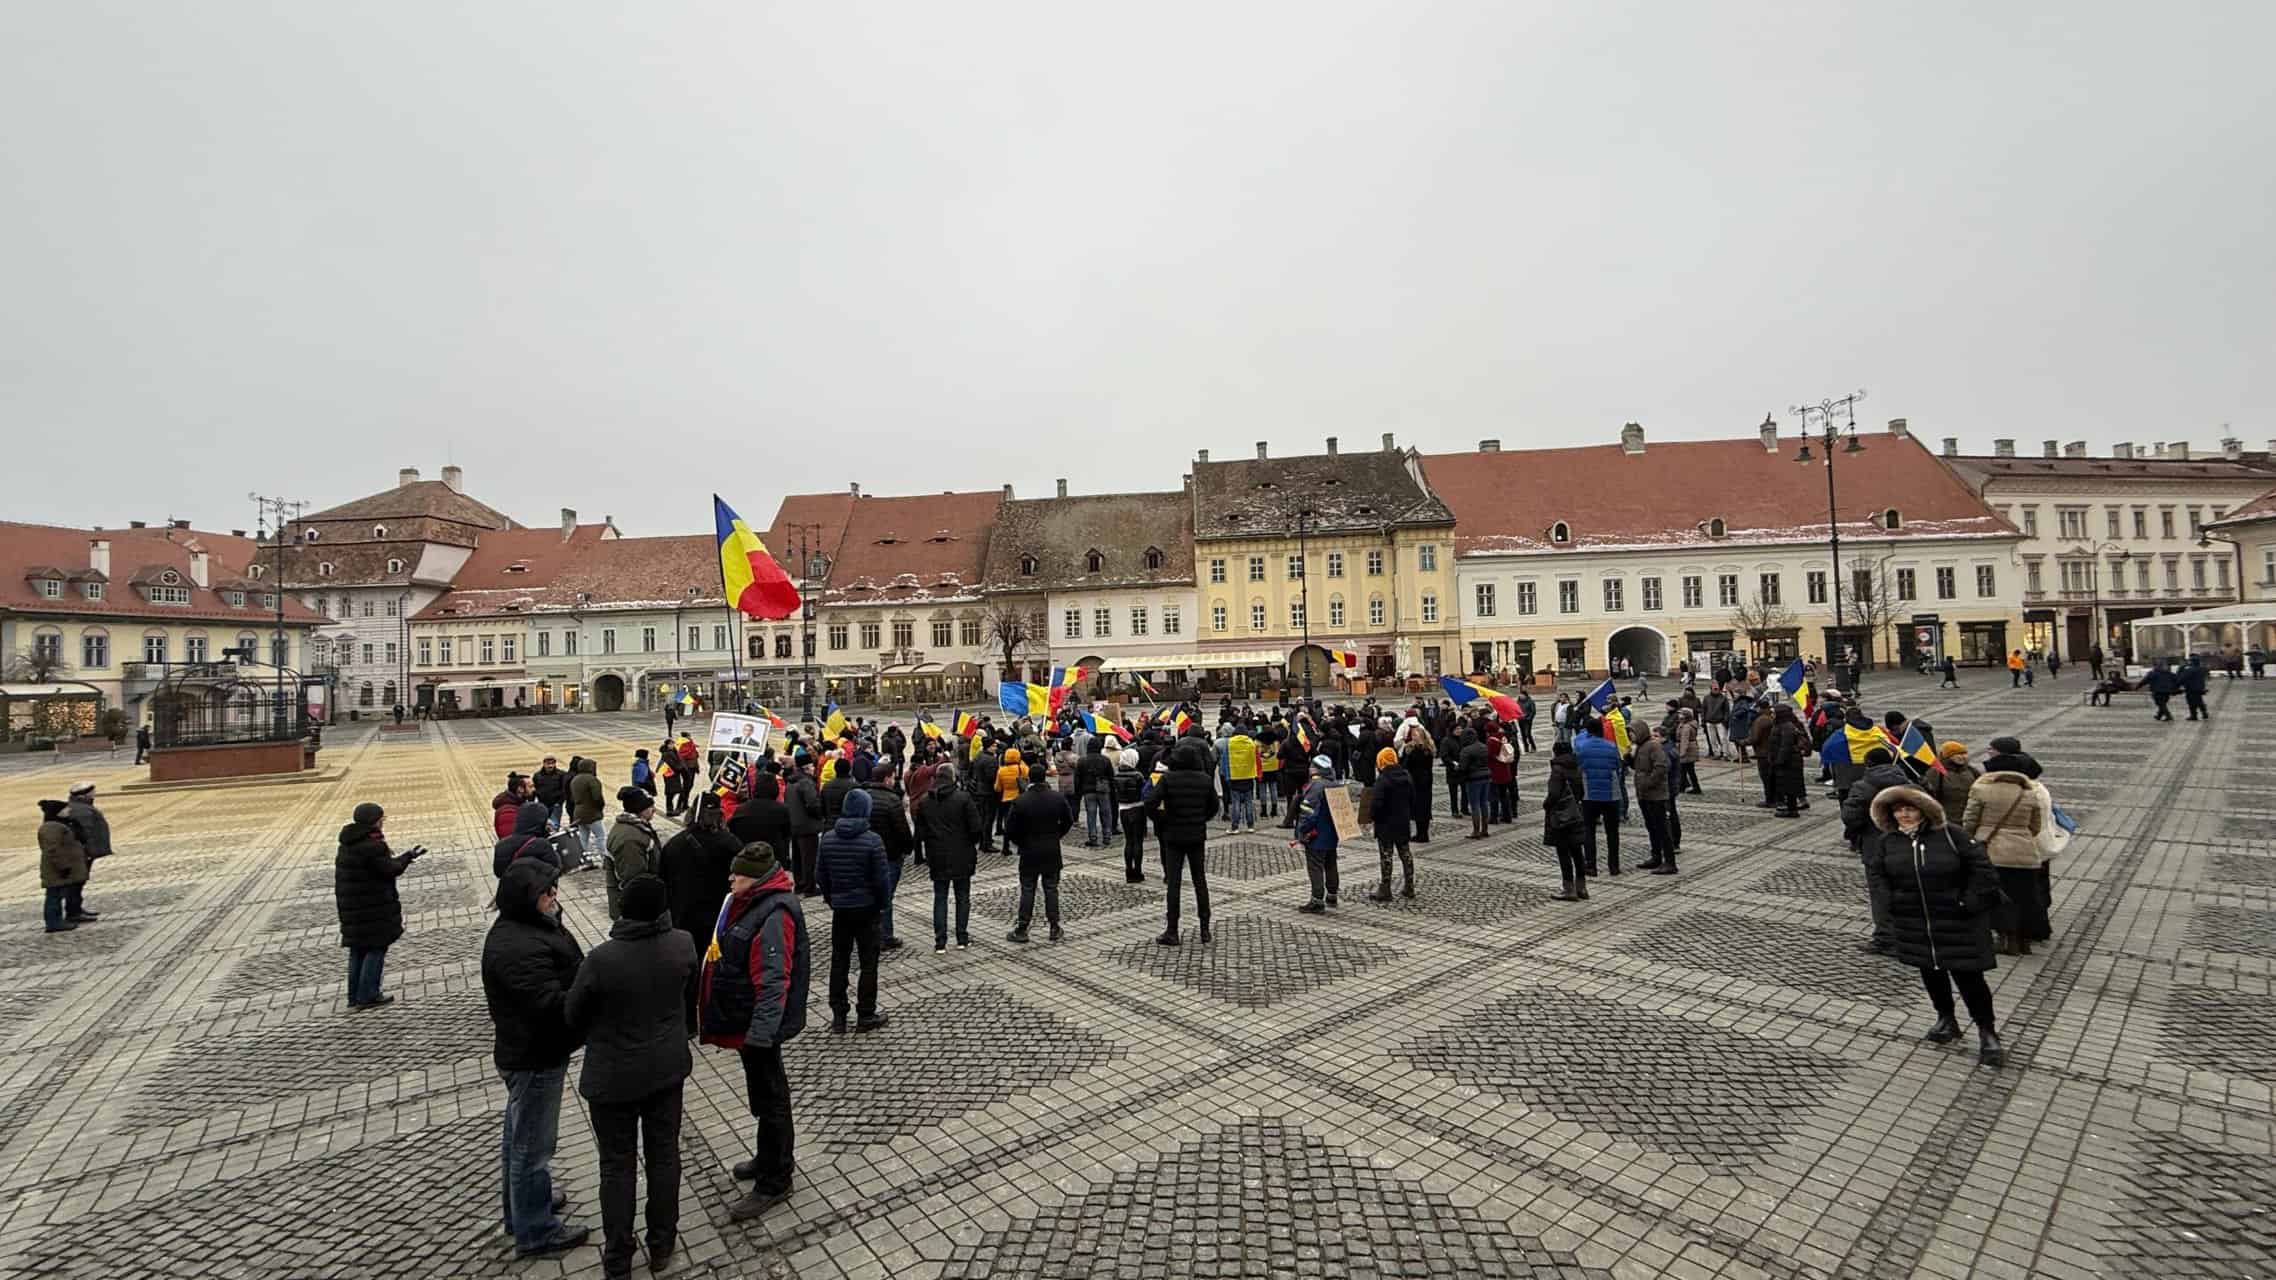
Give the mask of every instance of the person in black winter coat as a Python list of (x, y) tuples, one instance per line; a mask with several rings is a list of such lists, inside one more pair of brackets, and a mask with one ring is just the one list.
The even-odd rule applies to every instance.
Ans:
[[(779, 865), (789, 867), (793, 860), (794, 830), (790, 810), (780, 798), (780, 780), (773, 775), (760, 773), (750, 781), (751, 795), (738, 806), (726, 829), (734, 838), (739, 848), (754, 844), (766, 844), (772, 849)], [(675, 917), (686, 927), (687, 921), (675, 910)]]
[(1884, 747), (1876, 747), (1867, 752), (1864, 772), (1848, 789), (1841, 806), (1844, 835), (1853, 851), (1861, 851), (1864, 842), (1873, 832), (1872, 803), (1881, 791), (1893, 786), (1911, 785), (1912, 779), (1895, 761), (1894, 754)]
[(1116, 808), (1113, 792), (1114, 764), (1107, 751), (1110, 739), (1102, 735), (1090, 739), (1085, 745), (1085, 752), (1076, 765), (1074, 791), (1083, 810), (1086, 827), (1086, 848), (1107, 847), (1118, 832)]
[(1377, 838), (1380, 861), (1380, 884), (1371, 899), (1380, 902), (1392, 901), (1392, 871), (1394, 852), (1403, 868), (1402, 897), (1414, 898), (1414, 864), (1410, 843), (1411, 821), (1416, 798), (1414, 782), (1393, 749), (1384, 746), (1370, 762), (1374, 780), (1368, 789), (1369, 811)]
[[(664, 844), (658, 856), (657, 875), (666, 887), (672, 925), (688, 937), (694, 954), (700, 955), (709, 947), (720, 909), (726, 898), (731, 865), (744, 843), (719, 825), (720, 803), (717, 795), (707, 792), (698, 798), (690, 824)], [(691, 971), (682, 997), (688, 1036), (698, 1032), (696, 975)]]
[(1897, 959), (1918, 969), (1939, 1018), (1924, 1038), (1939, 1043), (1958, 1038), (1951, 991), (1956, 984), (1979, 1034), (1979, 1062), (1999, 1066), (2004, 1053), (1996, 1032), (1992, 999), (1984, 974), (1996, 966), (1989, 916), (1999, 897), (1998, 878), (1986, 852), (1957, 827), (1950, 826), (1942, 805), (1917, 787), (1899, 786), (1885, 789), (1872, 802), (1871, 818), (1877, 830), (1865, 850), (1868, 875), (1876, 878), (1890, 906)]
[[(668, 912), (668, 886), (654, 877), (640, 877), (624, 887), (623, 914), (578, 969), (564, 1003), (565, 1023), (586, 1044), (578, 1091), (586, 1099), (598, 1158), (603, 1235), (603, 1276), (623, 1280), (632, 1274), (635, 1175), (643, 1158), (647, 1172), (646, 1243), (650, 1269), (663, 1270), (676, 1246), (681, 1168), (678, 1147), (684, 1081), (693, 1066), (683, 1021), (671, 1014), (672, 996), (693, 986), (698, 953)], [(726, 891), (723, 866), (719, 890)]]
[(833, 913), (829, 1002), (834, 1015), (832, 1033), (843, 1033), (847, 1027), (849, 966), (858, 949), (861, 967), (856, 1011), (859, 1031), (868, 1032), (884, 1026), (888, 1018), (877, 1011), (879, 961), (881, 941), (880, 911), (888, 896), (890, 871), (882, 839), (870, 829), (872, 802), (868, 792), (855, 788), (845, 791), (840, 816), (819, 841), (816, 865), (816, 883)]
[(753, 843), (737, 856), (730, 870), (730, 894), (699, 978), (703, 1044), (736, 1050), (743, 1070), (750, 1114), (758, 1120), (753, 1157), (733, 1167), (734, 1178), (753, 1182), (752, 1191), (728, 1209), (734, 1222), (757, 1218), (788, 1197), (795, 1172), (795, 1129), (789, 1083), (782, 1061), (782, 1046), (804, 1031), (810, 982), (810, 947), (802, 908), (790, 874), (778, 866), (770, 847)]
[(519, 806), (511, 832), (495, 844), (493, 862), (494, 876), (502, 877), (510, 863), (521, 857), (535, 858), (560, 868), (560, 858), (549, 837), (549, 813), (543, 802), (533, 799)]
[(888, 881), (886, 894), (880, 910), (881, 947), (886, 950), (899, 949), (902, 945), (895, 928), (893, 903), (907, 860), (915, 850), (916, 843), (903, 795), (898, 786), (898, 766), (889, 758), (881, 758), (873, 765), (870, 782), (863, 787), (871, 799), (871, 830), (880, 836), (888, 861)]
[(1006, 820), (1005, 832), (1010, 843), (1019, 849), (1019, 877), (1021, 886), (1017, 922), (1005, 940), (1016, 943), (1027, 943), (1037, 887), (1041, 882), (1050, 941), (1063, 940), (1058, 891), (1063, 863), (1062, 838), (1072, 827), (1073, 814), (1064, 797), (1051, 786), (1049, 779), (1039, 775), (1030, 778), (1027, 789), (1016, 799)]
[(1196, 912), (1203, 944), (1211, 941), (1210, 914), (1205, 861), (1207, 824), (1218, 813), (1218, 799), (1213, 786), (1206, 749), (1194, 743), (1181, 743), (1170, 751), (1166, 769), (1153, 776), (1142, 810), (1161, 840), (1164, 876), (1167, 887), (1167, 927), (1157, 941), (1164, 946), (1179, 946), (1180, 879), (1189, 866), (1193, 875)]
[(1400, 761), (1413, 783), (1415, 791), (1412, 844), (1426, 844), (1430, 842), (1432, 772), (1435, 759), (1434, 750), (1427, 745), (1418, 724), (1416, 731), (1401, 754)]
[(971, 793), (958, 785), (956, 767), (944, 763), (935, 770), (933, 785), (916, 805), (915, 822), (920, 832), (933, 887), (933, 919), (936, 953), (945, 952), (949, 943), (948, 901), (952, 891), (956, 902), (954, 941), (960, 950), (969, 947), (970, 881), (976, 870), (980, 842), (987, 834), (985, 817)]
[(1763, 758), (1772, 793), (1778, 804), (1775, 816), (1795, 819), (1808, 805), (1804, 793), (1804, 763), (1810, 752), (1809, 735), (1797, 718), (1790, 702), (1781, 701), (1777, 706), (1772, 724), (1765, 736)]
[(583, 958), (582, 949), (559, 921), (558, 870), (544, 863), (527, 858), (513, 863), (499, 880), (494, 901), (497, 917), (485, 938), (481, 962), (482, 987), (494, 1031), (493, 1059), (508, 1091), (503, 1121), (505, 1223), (521, 1256), (555, 1253), (583, 1245), (590, 1230), (566, 1225), (557, 1215), (564, 1202), (554, 1196), (550, 1167), (558, 1131), (558, 1117), (567, 1064), (580, 1039), (565, 1017), (566, 998)]
[(1563, 885), (1556, 900), (1587, 900), (1584, 847), (1588, 827), (1583, 806), (1587, 789), (1577, 756), (1569, 742), (1559, 741), (1553, 745), (1549, 779), (1542, 806), (1545, 816), (1544, 841), (1556, 850)]
[(380, 992), (386, 950), (404, 933), (396, 881), (425, 851), (422, 845), (397, 856), (390, 851), (382, 832), (385, 811), (377, 804), (363, 803), (353, 811), (353, 821), (341, 829), (335, 863), (335, 898), (342, 946), (349, 950), (348, 1007), (367, 1008), (393, 1003), (393, 998)]
[(787, 866), (794, 878), (797, 893), (802, 896), (812, 896), (817, 893), (816, 876), (819, 836), (831, 819), (825, 815), (825, 805), (811, 767), (801, 752), (800, 761), (785, 778), (783, 800), (790, 819), (795, 859)]
[(551, 830), (559, 830), (564, 825), (565, 809), (569, 787), (569, 774), (557, 766), (554, 756), (546, 756), (531, 780), (534, 798), (546, 807)]

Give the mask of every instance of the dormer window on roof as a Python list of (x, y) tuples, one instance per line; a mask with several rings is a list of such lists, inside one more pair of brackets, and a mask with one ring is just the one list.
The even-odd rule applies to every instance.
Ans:
[(398, 558), (390, 558), (386, 563), (386, 573), (395, 574), (403, 572), (406, 562)]
[(87, 581), (82, 584), (83, 597), (90, 601), (100, 601), (105, 598), (106, 584), (100, 581)]
[(316, 529), (311, 528), (303, 530), (302, 536), (304, 541), (310, 543), (317, 542), (320, 538), (321, 531)]
[(1035, 576), (1039, 571), (1039, 561), (1033, 554), (1022, 554), (1019, 558), (1019, 571), (1022, 576)]
[(529, 572), (529, 563), (525, 560), (517, 560), (504, 567), (503, 572), (507, 574), (523, 574)]
[(1727, 536), (1727, 525), (1724, 518), (1717, 516), (1709, 519), (1704, 526), (1704, 530), (1709, 538), (1720, 539)]
[(936, 530), (926, 541), (936, 544), (945, 544), (953, 541), (953, 536), (950, 531), (944, 528)]
[(1570, 526), (1567, 522), (1561, 520), (1553, 523), (1549, 530), (1549, 539), (1552, 544), (1561, 545), (1569, 544), (1572, 540), (1572, 534)]
[(246, 593), (240, 590), (231, 589), (224, 592), (223, 597), (226, 604), (235, 607), (243, 607), (246, 599)]
[(334, 563), (326, 561), (317, 564), (318, 576), (325, 577), (335, 576), (336, 568)]
[(376, 539), (385, 539), (388, 535), (388, 529), (386, 525), (382, 524), (378, 524), (373, 527), (373, 537)]
[(900, 541), (895, 532), (889, 530), (882, 534), (876, 541), (876, 545), (885, 546), (898, 545)]
[(1095, 574), (1103, 572), (1104, 566), (1104, 557), (1102, 552), (1094, 548), (1087, 552), (1085, 558), (1085, 572), (1089, 574)]
[(261, 578), (265, 572), (265, 567), (256, 563), (247, 566), (247, 573), (248, 577), (256, 579)]
[(1159, 547), (1148, 547), (1143, 554), (1144, 567), (1150, 571), (1163, 569), (1166, 560), (1165, 554)]
[(1901, 528), (1901, 517), (1898, 509), (1891, 507), (1883, 511), (1879, 522), (1884, 529), (1894, 531)]

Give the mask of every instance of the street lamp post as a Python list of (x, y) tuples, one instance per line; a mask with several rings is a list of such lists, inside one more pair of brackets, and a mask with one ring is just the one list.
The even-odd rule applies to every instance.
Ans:
[[(1794, 461), (1804, 464), (1814, 461), (1810, 439), (1814, 423), (1820, 437), (1827, 483), (1829, 544), (1832, 569), (1832, 594), (1837, 638), (1847, 631), (1842, 601), (1845, 585), (1842, 580), (1835, 477), (1834, 470), (1836, 453), (1855, 454), (1865, 450), (1855, 434), (1854, 406), (1867, 395), (1863, 388), (1840, 399), (1822, 399), (1817, 405), (1792, 405), (1789, 411), (1799, 418), (1802, 443)], [(1830, 664), (1839, 656), (1830, 652), (1825, 656)]]
[(814, 523), (788, 526), (785, 531), (799, 534), (800, 651), (799, 655), (802, 692), (802, 721), (810, 722), (814, 720), (812, 672), (816, 647), (813, 625), (817, 615), (812, 596), (812, 541), (821, 538), (821, 524)]
[[(2125, 550), (2121, 544), (2100, 540), (2089, 549), (2089, 614), (2092, 637), (2091, 647), (2102, 647), (2106, 637), (2103, 625), (2104, 612), (2099, 581), (2099, 576), (2103, 554), (2108, 550)], [(2079, 662), (2080, 654), (2069, 654), (2069, 660), (2074, 663)]]
[(1297, 513), (1298, 518), (1300, 582), (1300, 608), (1301, 612), (1304, 662), (1304, 697), (1308, 702), (1314, 695), (1313, 661), (1309, 633), (1310, 612), (1308, 599), (1309, 563), (1307, 545), (1308, 522), (1311, 512), (1309, 508), (1301, 508)]

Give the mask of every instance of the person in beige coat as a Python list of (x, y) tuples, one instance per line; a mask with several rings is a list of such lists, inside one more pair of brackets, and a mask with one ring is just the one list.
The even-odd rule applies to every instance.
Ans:
[(2001, 955), (2030, 955), (2030, 938), (2049, 933), (2047, 897), (2038, 873), (2037, 835), (2050, 818), (2037, 798), (2031, 779), (2018, 772), (1996, 771), (1983, 774), (1968, 791), (1962, 827), (1984, 847), (1999, 879), (2004, 902), (1994, 918)]

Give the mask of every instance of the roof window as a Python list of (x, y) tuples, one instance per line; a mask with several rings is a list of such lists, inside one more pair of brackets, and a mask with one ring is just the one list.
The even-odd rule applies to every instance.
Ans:
[(1884, 510), (1881, 514), (1880, 523), (1884, 529), (1894, 531), (1901, 528), (1901, 517), (1898, 509), (1892, 507)]
[(317, 567), (319, 576), (326, 577), (334, 576), (337, 567), (331, 562), (320, 562)]
[(1551, 525), (1549, 531), (1549, 538), (1552, 543), (1558, 545), (1569, 544), (1572, 540), (1571, 528), (1567, 522), (1560, 520)]
[(398, 558), (390, 558), (386, 563), (386, 572), (390, 574), (400, 573), (404, 570), (405, 562)]
[(1148, 570), (1159, 570), (1163, 568), (1166, 560), (1164, 552), (1159, 547), (1148, 547), (1143, 554), (1144, 567)]
[(1035, 576), (1039, 570), (1039, 561), (1033, 554), (1022, 554), (1019, 558), (1019, 571), (1022, 576)]
[(1727, 525), (1724, 517), (1716, 516), (1705, 522), (1703, 528), (1708, 537), (1715, 539), (1720, 539), (1727, 536)]
[(304, 529), (302, 533), (303, 540), (310, 543), (317, 542), (320, 538), (320, 530), (311, 528), (309, 529)]
[(1095, 548), (1087, 552), (1085, 558), (1085, 572), (1091, 574), (1103, 573), (1104, 563), (1104, 557), (1102, 552)]
[(376, 539), (385, 539), (388, 535), (388, 527), (383, 524), (378, 524), (373, 527), (373, 537)]

